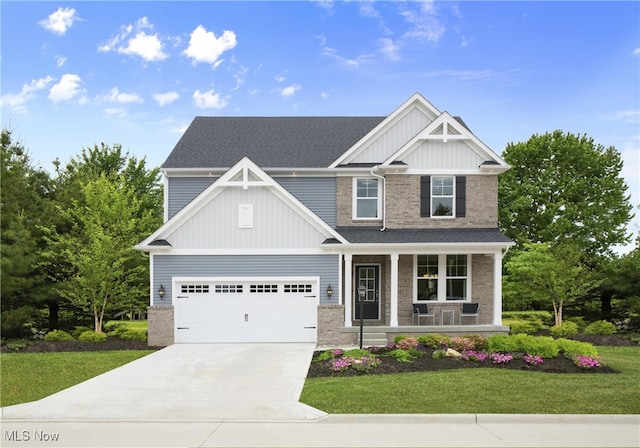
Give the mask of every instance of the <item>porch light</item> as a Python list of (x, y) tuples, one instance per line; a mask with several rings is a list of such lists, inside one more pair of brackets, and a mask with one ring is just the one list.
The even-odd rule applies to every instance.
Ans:
[(161, 299), (163, 298), (165, 294), (165, 290), (162, 284), (161, 284), (158, 290), (158, 294)]
[(327, 288), (326, 292), (327, 296), (331, 297), (333, 293), (333, 291), (331, 286), (330, 284)]

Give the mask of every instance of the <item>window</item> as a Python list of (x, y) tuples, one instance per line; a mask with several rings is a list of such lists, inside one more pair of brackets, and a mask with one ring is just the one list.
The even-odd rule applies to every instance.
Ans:
[(215, 285), (215, 293), (221, 294), (234, 293), (242, 293), (243, 291), (243, 285)]
[(209, 293), (209, 285), (195, 284), (182, 284), (181, 287), (181, 293), (187, 293), (200, 294), (205, 293), (203, 294)]
[(284, 292), (287, 293), (311, 293), (312, 291), (312, 285), (310, 284), (285, 284), (284, 287)]
[(470, 255), (451, 255), (441, 254), (439, 255), (416, 255), (414, 268), (415, 282), (415, 295), (414, 300), (418, 302), (427, 301), (468, 301), (470, 297), (471, 274), (470, 269)]
[(253, 293), (277, 293), (278, 291), (278, 286), (275, 284), (251, 284), (250, 287), (250, 292)]
[(417, 301), (432, 300), (437, 300), (438, 296), (438, 255), (419, 255), (417, 258)]
[(454, 217), (454, 177), (448, 176), (433, 176), (431, 184), (431, 216), (446, 217)]
[(380, 215), (379, 186), (378, 179), (362, 178), (354, 178), (354, 210), (353, 217), (356, 219), (377, 219)]
[(466, 216), (466, 176), (421, 176), (420, 183), (420, 216), (428, 218), (434, 217), (439, 218), (454, 217), (458, 218)]
[(446, 264), (446, 300), (467, 300), (467, 255), (447, 255)]

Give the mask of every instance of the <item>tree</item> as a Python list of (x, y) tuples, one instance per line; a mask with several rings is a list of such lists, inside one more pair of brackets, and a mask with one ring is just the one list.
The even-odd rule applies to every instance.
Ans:
[(51, 179), (48, 173), (39, 167), (34, 166), (23, 144), (12, 139), (12, 131), (3, 127), (0, 138), (0, 252), (1, 276), (0, 280), (3, 312), (26, 306), (40, 307), (44, 301), (52, 300), (45, 273), (36, 266), (40, 250), (45, 246), (39, 227), (49, 222), (51, 215)]
[(58, 207), (59, 215), (71, 225), (71, 231), (60, 233), (54, 228), (48, 229), (49, 249), (43, 254), (47, 263), (57, 263), (61, 257), (71, 268), (71, 276), (60, 282), (56, 288), (59, 293), (74, 305), (92, 314), (96, 332), (101, 332), (105, 312), (126, 304), (130, 297), (148, 296), (147, 274), (148, 270), (144, 256), (132, 247), (140, 240), (141, 232), (147, 232), (156, 225), (156, 217), (153, 210), (146, 209), (134, 190), (122, 176), (116, 183), (103, 174), (96, 179), (90, 179), (80, 184), (81, 198), (73, 200), (72, 208)]
[(568, 245), (551, 248), (549, 244), (539, 243), (534, 244), (526, 243), (522, 249), (516, 251), (512, 258), (505, 263), (506, 274), (503, 280), (503, 292), (506, 300), (543, 301), (553, 306), (555, 325), (562, 324), (564, 306), (585, 295), (589, 291), (597, 286), (598, 282), (590, 271), (580, 263), (580, 251), (573, 246)]
[(557, 130), (543, 135), (534, 135), (525, 143), (508, 144), (502, 156), (513, 167), (499, 177), (499, 220), (501, 229), (521, 247), (526, 243), (574, 244), (583, 250), (585, 255), (593, 260), (599, 256), (610, 255), (612, 246), (629, 242), (627, 226), (632, 217), (630, 199), (627, 193), (627, 186), (621, 175), (623, 163), (619, 152), (613, 147), (606, 148), (584, 135), (578, 136)]

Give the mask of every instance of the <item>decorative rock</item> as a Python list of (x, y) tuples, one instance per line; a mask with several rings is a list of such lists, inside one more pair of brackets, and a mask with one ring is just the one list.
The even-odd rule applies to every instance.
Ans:
[(446, 352), (446, 356), (449, 357), (459, 358), (462, 356), (460, 352), (457, 351), (450, 348), (448, 348)]

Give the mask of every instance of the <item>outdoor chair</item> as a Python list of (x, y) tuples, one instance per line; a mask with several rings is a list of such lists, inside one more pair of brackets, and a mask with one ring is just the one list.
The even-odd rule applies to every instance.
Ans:
[(460, 324), (462, 324), (463, 317), (475, 317), (475, 323), (478, 324), (479, 310), (479, 303), (466, 303), (462, 304), (462, 308), (460, 314)]
[(427, 304), (413, 304), (413, 313), (414, 325), (417, 319), (417, 324), (420, 325), (420, 318), (433, 318), (433, 325), (435, 325), (435, 311), (429, 311)]

